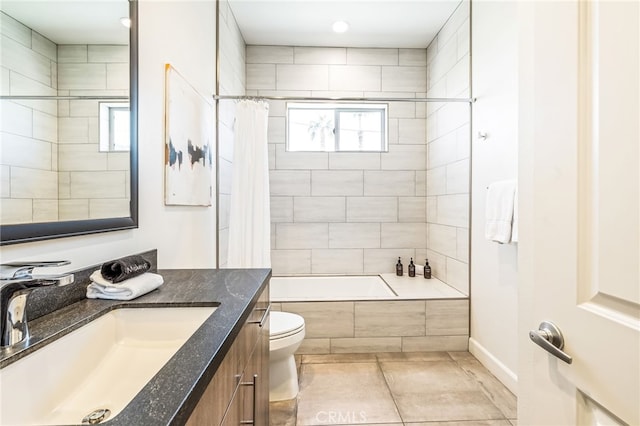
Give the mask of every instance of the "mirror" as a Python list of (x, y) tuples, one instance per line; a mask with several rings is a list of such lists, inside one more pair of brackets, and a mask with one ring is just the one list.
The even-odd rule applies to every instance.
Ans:
[(0, 88), (2, 116), (0, 131), (2, 140), (0, 160), (1, 180), (0, 223), (0, 245), (133, 228), (137, 227), (137, 0), (101, 0), (81, 2), (58, 0), (30, 2), (11, 0), (0, 4), (2, 42), (2, 76)]

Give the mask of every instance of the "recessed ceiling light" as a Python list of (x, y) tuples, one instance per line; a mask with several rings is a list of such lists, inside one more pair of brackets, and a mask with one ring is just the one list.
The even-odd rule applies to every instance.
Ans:
[(124, 27), (129, 28), (131, 27), (131, 19), (128, 17), (122, 17), (121, 19), (120, 17), (120, 22)]
[(334, 32), (338, 33), (342, 33), (346, 32), (349, 28), (349, 24), (347, 22), (343, 21), (337, 21), (333, 24), (332, 28)]

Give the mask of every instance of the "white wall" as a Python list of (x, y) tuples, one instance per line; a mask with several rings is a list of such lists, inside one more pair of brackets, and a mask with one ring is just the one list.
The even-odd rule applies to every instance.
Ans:
[[(517, 246), (512, 244), (500, 245), (484, 238), (486, 188), (491, 183), (499, 180), (516, 178), (518, 166), (518, 95), (517, 4), (510, 2), (475, 2), (472, 11), (472, 38), (473, 42), (472, 67), (473, 95), (478, 100), (473, 104), (472, 165), (471, 312), (471, 328), (470, 351), (495, 375), (516, 394), (518, 355), (517, 351), (518, 287)], [(475, 136), (480, 131), (489, 134), (486, 140), (479, 139)]]
[(196, 268), (215, 267), (216, 246), (215, 207), (164, 207), (164, 142), (163, 135), (164, 103), (164, 63), (171, 63), (198, 91), (207, 96), (213, 95), (215, 82), (215, 2), (189, 1), (163, 2), (144, 0), (139, 2), (139, 98), (139, 174), (140, 178), (139, 213), (140, 225), (138, 229), (1, 247), (1, 261), (29, 259), (68, 259), (72, 261), (71, 269), (76, 269), (116, 257), (154, 248), (158, 248), (158, 260), (160, 268)]

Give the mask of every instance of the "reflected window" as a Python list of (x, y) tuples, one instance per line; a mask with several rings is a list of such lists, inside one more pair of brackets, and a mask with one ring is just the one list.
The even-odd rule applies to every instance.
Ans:
[(347, 103), (341, 104), (319, 103), (287, 103), (287, 151), (335, 152), (382, 152), (387, 151), (387, 104), (359, 104)]
[(100, 152), (106, 152), (130, 151), (130, 111), (128, 102), (102, 102), (99, 104), (100, 138)]

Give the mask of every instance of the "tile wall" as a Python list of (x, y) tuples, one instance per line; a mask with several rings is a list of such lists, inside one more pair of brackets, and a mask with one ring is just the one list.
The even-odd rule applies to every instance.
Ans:
[[(219, 162), (219, 205), (218, 209), (219, 221), (218, 229), (219, 241), (218, 251), (220, 268), (227, 267), (229, 226), (229, 212), (233, 164), (234, 140), (235, 100), (220, 100), (219, 105), (219, 122), (218, 145), (219, 152), (218, 156)], [(232, 12), (227, 1), (220, 1), (220, 95), (245, 95), (245, 43)]]
[[(427, 255), (430, 261), (433, 275), (464, 293), (469, 295), (469, 256), (470, 144), (470, 107), (468, 103), (428, 103), (427, 108), (427, 164), (426, 179), (428, 243)], [(466, 98), (470, 97), (469, 20), (469, 2), (464, 0), (427, 49), (428, 78), (427, 83), (427, 96), (435, 98)]]
[[(57, 156), (58, 134), (57, 123), (58, 107), (55, 100), (24, 101), (1, 100), (1, 123), (2, 153), (0, 161), (1, 179), (1, 197), (0, 222), (4, 224), (56, 220), (58, 216), (58, 160)], [(57, 94), (57, 52), (55, 44), (4, 13), (0, 11), (2, 42), (1, 95), (33, 95), (40, 94), (52, 96)]]
[[(99, 100), (60, 100), (58, 104), (58, 141), (59, 145), (58, 158), (59, 180), (59, 220), (91, 219), (129, 216), (130, 187), (129, 152), (101, 152), (99, 148)], [(58, 95), (115, 96), (127, 96), (129, 85), (129, 48), (125, 45), (58, 45)]]
[[(374, 274), (392, 272), (398, 255), (408, 264), (410, 257), (424, 259), (427, 247), (426, 196), (426, 104), (411, 102), (394, 102), (389, 104), (389, 153), (318, 153), (286, 152), (285, 147), (285, 101), (270, 101), (269, 136), (272, 233), (272, 266), (275, 275), (318, 274)], [(247, 46), (246, 67), (246, 86), (248, 95), (291, 96), (399, 97), (404, 98), (424, 97), (427, 89), (427, 55), (425, 49), (378, 49), (267, 46)]]
[[(2, 100), (2, 137), (3, 141), (1, 167), (2, 208), (0, 214), (2, 223), (21, 223), (123, 216), (127, 216), (129, 211), (129, 153), (100, 153), (98, 149), (98, 101), (21, 100), (17, 101)], [(109, 95), (116, 96), (129, 94), (128, 46), (57, 45), (2, 12), (2, 95), (85, 95), (90, 96)]]
[(272, 303), (273, 309), (299, 314), (305, 318), (305, 338), (297, 353), (302, 354), (396, 352), (443, 351), (454, 351), (467, 350), (469, 331), (469, 299), (435, 300), (375, 301), (298, 302)]

